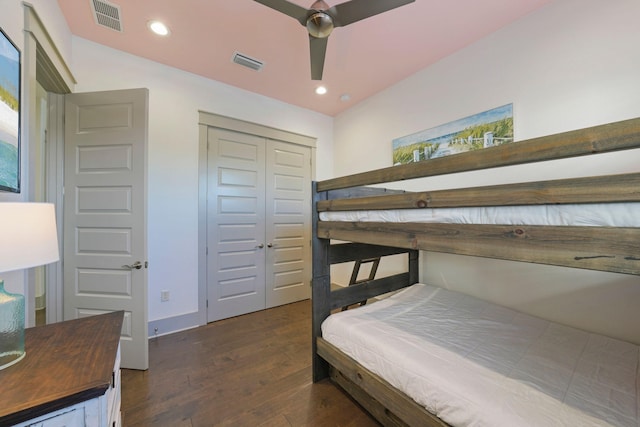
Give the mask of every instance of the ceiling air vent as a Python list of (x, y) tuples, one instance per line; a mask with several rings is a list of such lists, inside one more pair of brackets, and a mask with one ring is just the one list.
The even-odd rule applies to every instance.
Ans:
[(119, 6), (103, 0), (89, 0), (94, 15), (94, 19), (97, 24), (122, 33), (122, 24), (120, 20), (121, 15)]
[(246, 55), (242, 54), (238, 52), (235, 52), (231, 60), (235, 63), (257, 71), (259, 71), (263, 68), (264, 64), (262, 61), (252, 58)]

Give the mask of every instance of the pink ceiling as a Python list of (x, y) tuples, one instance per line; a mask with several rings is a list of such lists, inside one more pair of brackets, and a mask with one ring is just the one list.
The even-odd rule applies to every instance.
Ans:
[[(543, 6), (552, 0), (421, 0), (335, 30), (329, 38), (322, 83), (310, 79), (308, 35), (305, 28), (292, 18), (250, 0), (108, 0), (121, 8), (122, 33), (97, 25), (91, 13), (90, 0), (58, 0), (72, 33), (80, 37), (123, 51), (237, 87), (332, 116), (506, 25)], [(234, 51), (262, 60), (266, 66), (258, 72), (234, 64), (231, 60)], [(145, 25), (152, 19), (164, 20), (171, 29), (171, 37), (163, 38), (150, 33)], [(329, 89), (325, 96), (317, 96), (313, 90), (321, 83)], [(314, 0), (291, 0), (308, 8)], [(351, 97), (347, 102), (339, 100), (344, 93)], [(327, 0), (330, 6), (338, 3)]]

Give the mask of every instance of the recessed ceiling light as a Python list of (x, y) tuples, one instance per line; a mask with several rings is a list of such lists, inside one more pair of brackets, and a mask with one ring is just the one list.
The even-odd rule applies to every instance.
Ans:
[(323, 95), (327, 93), (327, 88), (324, 86), (318, 86), (315, 90), (316, 94), (321, 95)]
[(155, 33), (156, 34), (163, 36), (167, 36), (170, 32), (167, 26), (163, 23), (159, 21), (149, 21), (148, 24), (149, 29)]

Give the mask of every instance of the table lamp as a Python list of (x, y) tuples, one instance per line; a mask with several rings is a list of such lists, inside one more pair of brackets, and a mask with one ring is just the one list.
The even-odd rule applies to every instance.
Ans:
[[(54, 205), (42, 203), (0, 203), (0, 273), (43, 265), (57, 261), (59, 257)], [(0, 370), (17, 363), (25, 357), (24, 339), (25, 319), (25, 300), (23, 295), (9, 293), (4, 290), (4, 282), (0, 276)]]

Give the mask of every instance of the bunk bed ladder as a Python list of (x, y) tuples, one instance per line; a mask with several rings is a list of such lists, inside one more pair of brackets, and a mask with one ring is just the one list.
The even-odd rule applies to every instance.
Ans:
[[(369, 282), (375, 279), (375, 277), (381, 258), (382, 257), (374, 257), (376, 258), (371, 258), (356, 260), (353, 269), (352, 274), (348, 286)], [(366, 278), (358, 279), (359, 274), (362, 264), (372, 264), (370, 269), (369, 274)], [(367, 300), (359, 302), (359, 306), (363, 306), (367, 304)], [(345, 311), (351, 306), (343, 306), (341, 310)]]

